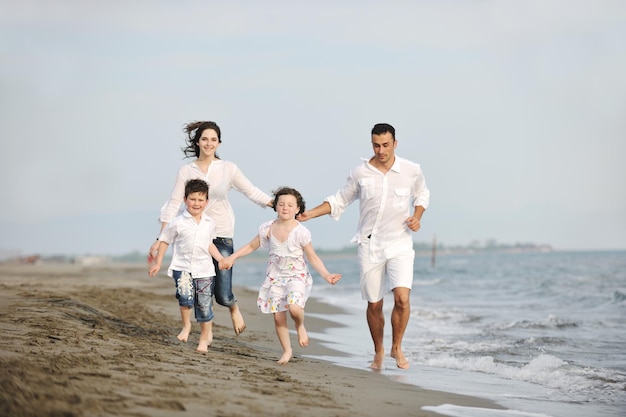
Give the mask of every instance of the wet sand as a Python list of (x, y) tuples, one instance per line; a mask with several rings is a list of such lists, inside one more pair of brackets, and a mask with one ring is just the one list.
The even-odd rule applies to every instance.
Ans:
[[(0, 416), (153, 416), (301, 416), (305, 417), (344, 416), (439, 416), (421, 407), (448, 404), (470, 407), (501, 408), (488, 400), (424, 389), (394, 381), (374, 371), (346, 368), (301, 356), (329, 356), (341, 354), (320, 345), (312, 338), (309, 347), (300, 348), (293, 333), (294, 358), (285, 366), (275, 363), (281, 353), (271, 316), (260, 313), (256, 307), (256, 292), (237, 287), (236, 293), (247, 324), (246, 332), (235, 336), (227, 307), (215, 306), (214, 341), (208, 353), (196, 353), (200, 326), (195, 321), (188, 343), (181, 343), (175, 338), (180, 330), (180, 318), (172, 281), (165, 274), (150, 279), (144, 266), (111, 264), (91, 266), (63, 264), (22, 265), (0, 264), (0, 367)], [(337, 310), (310, 298), (306, 312), (331, 316)], [(309, 332), (321, 332), (334, 322), (308, 316), (305, 322)]]

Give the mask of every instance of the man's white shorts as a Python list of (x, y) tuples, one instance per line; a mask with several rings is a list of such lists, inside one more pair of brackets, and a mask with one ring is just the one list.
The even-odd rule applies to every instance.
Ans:
[(362, 298), (370, 302), (376, 302), (382, 300), (387, 289), (385, 277), (389, 277), (389, 291), (397, 287), (412, 288), (415, 252), (411, 246), (407, 247), (399, 251), (394, 251), (393, 255), (377, 254), (381, 256), (370, 257), (369, 248), (369, 242), (364, 242), (358, 245), (358, 255), (360, 267), (360, 285)]

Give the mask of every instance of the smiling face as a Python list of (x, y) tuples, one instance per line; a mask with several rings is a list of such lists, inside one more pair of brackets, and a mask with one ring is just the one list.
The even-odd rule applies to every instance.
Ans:
[(200, 216), (206, 207), (208, 203), (208, 198), (206, 193), (200, 192), (192, 192), (184, 199), (186, 206), (187, 210), (191, 215), (195, 217)]
[(299, 211), (299, 206), (296, 197), (289, 194), (279, 195), (275, 208), (278, 216), (281, 220), (290, 220), (295, 218)]
[(204, 129), (199, 139), (197, 144), (199, 149), (199, 159), (212, 158), (214, 157), (220, 144), (220, 140), (217, 133), (214, 129)]
[(372, 144), (374, 152), (374, 156), (371, 162), (375, 165), (379, 165), (389, 167), (392, 165), (395, 159), (395, 150), (397, 143), (390, 131), (382, 134), (372, 134)]

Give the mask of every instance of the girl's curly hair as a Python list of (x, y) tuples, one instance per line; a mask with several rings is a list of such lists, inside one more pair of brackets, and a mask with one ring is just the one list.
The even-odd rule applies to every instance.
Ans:
[(305, 210), (305, 202), (301, 194), (296, 190), (292, 188), (288, 187), (281, 187), (274, 191), (273, 190), (274, 199), (273, 204), (273, 208), (275, 212), (278, 202), (278, 198), (283, 195), (293, 195), (296, 199), (299, 210), (296, 215), (303, 213)]

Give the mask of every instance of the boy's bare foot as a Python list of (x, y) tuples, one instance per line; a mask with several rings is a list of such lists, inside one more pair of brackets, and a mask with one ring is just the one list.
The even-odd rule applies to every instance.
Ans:
[(177, 339), (182, 342), (185, 343), (187, 342), (191, 329), (191, 324), (187, 325), (189, 326), (185, 325), (181, 331), (177, 336)]
[(292, 357), (292, 350), (288, 350), (288, 351), (283, 352), (283, 354), (279, 360), (276, 362), (281, 365), (287, 364)]
[(374, 359), (368, 367), (374, 370), (382, 370), (384, 367), (383, 362), (384, 364), (384, 352), (380, 352), (382, 353), (376, 353)]
[(404, 355), (401, 349), (399, 349), (394, 352), (393, 349), (390, 355), (392, 358), (396, 359), (396, 364), (398, 368), (403, 369), (407, 369), (410, 367), (409, 362)]
[(230, 310), (231, 314), (231, 318), (233, 325), (234, 330), (237, 336), (245, 330), (246, 326), (245, 322), (237, 304), (234, 304)]
[(211, 347), (212, 341), (212, 334), (211, 334), (208, 339), (200, 339), (196, 351), (205, 353), (208, 352), (208, 348)]
[(304, 326), (305, 325), (301, 325), (296, 328), (298, 339), (298, 341), (300, 346), (304, 347), (308, 346), (309, 342), (309, 340), (307, 332)]

